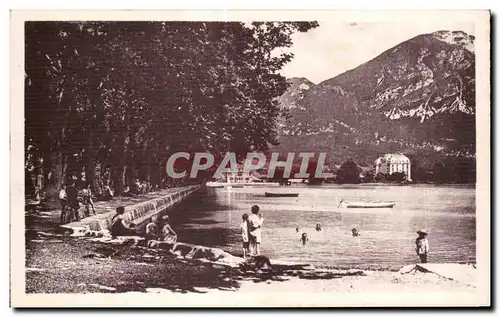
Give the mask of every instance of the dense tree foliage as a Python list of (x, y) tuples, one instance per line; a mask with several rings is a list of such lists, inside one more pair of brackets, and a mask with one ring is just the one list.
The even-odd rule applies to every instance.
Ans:
[(357, 165), (355, 161), (351, 159), (348, 160), (342, 164), (337, 172), (337, 176), (336, 181), (341, 184), (355, 184), (360, 183), (360, 178), (361, 168)]
[(319, 24), (312, 22), (257, 22), (250, 24), (236, 23), (170, 22), (27, 22), (25, 28), (25, 127), (26, 165), (28, 173), (36, 161), (42, 164), (46, 184), (58, 186), (70, 176), (91, 183), (98, 188), (108, 181), (118, 194), (137, 177), (161, 186), (165, 179), (165, 164), (170, 154), (179, 151), (189, 152), (208, 151), (217, 156), (229, 150), (242, 155), (250, 149), (263, 150), (276, 142), (276, 123), (281, 114), (276, 98), (282, 95), (287, 87), (286, 79), (277, 72), (294, 57), (289, 53), (276, 54), (277, 49), (292, 46), (291, 35), (295, 32), (305, 32)]

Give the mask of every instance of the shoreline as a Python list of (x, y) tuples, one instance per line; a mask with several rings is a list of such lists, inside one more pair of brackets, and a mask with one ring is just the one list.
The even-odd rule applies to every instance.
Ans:
[(377, 286), (383, 289), (392, 289), (399, 292), (405, 291), (420, 292), (418, 291), (472, 292), (477, 288), (470, 282), (442, 275), (452, 267), (458, 276), (471, 269), (471, 265), (429, 263), (430, 266), (445, 266), (439, 271), (422, 269), (420, 264), (406, 266), (397, 271), (324, 268), (271, 260), (272, 269), (259, 269), (215, 261), (208, 261), (202, 258), (188, 258), (160, 248), (149, 248), (128, 243), (115, 244), (98, 242), (87, 237), (70, 237), (59, 234), (39, 234), (37, 238), (27, 241), (26, 275), (26, 293), (86, 293), (90, 292), (113, 293), (167, 293), (175, 296), (188, 293), (213, 293), (223, 291), (244, 292), (362, 292)]
[[(173, 252), (160, 246), (153, 248), (142, 247), (136, 242), (144, 238), (133, 238), (128, 241), (119, 241), (104, 237), (98, 238), (75, 232), (76, 236), (70, 237), (61, 232), (57, 223), (58, 209), (26, 210), (27, 223), (26, 232), (26, 293), (76, 293), (99, 292), (122, 293), (138, 292), (145, 293), (169, 292), (175, 296), (179, 293), (211, 293), (220, 291), (255, 292), (290, 292), (290, 290), (317, 292), (359, 292), (376, 283), (381, 287), (393, 288), (402, 291), (409, 287), (418, 290), (425, 284), (424, 288), (431, 291), (437, 288), (452, 292), (456, 287), (468, 292), (475, 287), (433, 274), (426, 273), (421, 270), (411, 270), (405, 274), (400, 273), (401, 267), (369, 269), (354, 266), (318, 265), (270, 259), (272, 270), (246, 269), (239, 266), (244, 260), (236, 254), (231, 253), (222, 249), (184, 243), (180, 243)], [(123, 202), (116, 201), (99, 203), (104, 213), (110, 210), (110, 205)], [(452, 264), (459, 271), (471, 265)], [(180, 217), (179, 221), (188, 221), (189, 216)], [(226, 261), (217, 261), (225, 257)], [(140, 197), (141, 200), (150, 197)], [(318, 281), (321, 286), (318, 290)]]

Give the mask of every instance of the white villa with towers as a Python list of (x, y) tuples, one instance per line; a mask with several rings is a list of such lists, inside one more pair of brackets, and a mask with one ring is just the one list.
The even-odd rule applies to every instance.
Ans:
[(407, 181), (411, 181), (411, 163), (409, 158), (404, 155), (400, 154), (387, 154), (382, 157), (379, 157), (375, 162), (375, 175), (380, 174), (390, 175), (396, 172), (405, 173)]

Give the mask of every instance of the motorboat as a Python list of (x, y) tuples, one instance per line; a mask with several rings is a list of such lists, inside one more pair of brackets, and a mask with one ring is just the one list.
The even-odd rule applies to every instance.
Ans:
[(347, 208), (393, 208), (396, 203), (397, 202), (391, 201), (369, 201), (371, 202), (365, 201), (357, 201), (351, 202), (345, 201), (341, 201), (340, 205), (338, 206), (343, 206)]

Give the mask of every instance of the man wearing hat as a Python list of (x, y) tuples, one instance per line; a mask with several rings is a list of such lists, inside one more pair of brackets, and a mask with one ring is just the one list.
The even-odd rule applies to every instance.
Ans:
[(428, 233), (423, 229), (420, 230), (416, 232), (419, 236), (416, 240), (416, 251), (418, 256), (420, 257), (421, 263), (427, 263), (427, 256), (429, 249), (429, 244), (427, 238)]

